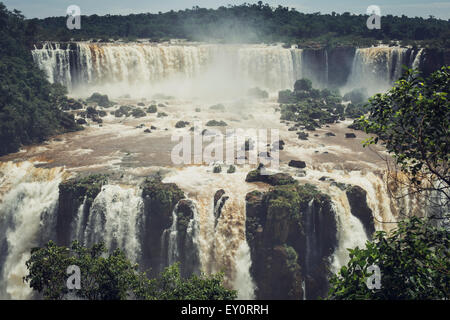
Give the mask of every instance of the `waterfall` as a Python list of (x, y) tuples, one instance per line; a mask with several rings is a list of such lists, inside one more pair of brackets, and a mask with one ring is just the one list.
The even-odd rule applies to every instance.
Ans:
[(33, 59), (35, 63), (39, 66), (39, 68), (45, 72), (48, 78), (51, 83), (61, 83), (71, 89), (72, 83), (71, 73), (70, 54), (71, 50), (69, 45), (66, 46), (66, 49), (62, 49), (60, 43), (45, 43), (41, 49), (35, 48), (32, 52)]
[[(209, 274), (224, 271), (226, 286), (231, 287), (238, 291), (238, 299), (254, 299), (255, 284), (250, 273), (251, 262), (250, 250), (246, 240), (245, 229), (246, 213), (245, 194), (252, 189), (252, 185), (242, 184), (248, 171), (239, 169), (232, 175), (225, 173), (220, 175), (220, 179), (215, 179), (216, 175), (213, 176), (202, 167), (187, 167), (182, 170), (176, 171), (173, 175), (166, 178), (164, 182), (174, 182), (187, 193), (194, 193), (189, 198), (195, 198), (196, 211), (194, 215), (198, 230), (194, 239), (199, 252), (201, 271)], [(214, 207), (214, 197), (217, 190), (222, 188), (225, 192)]]
[(83, 239), (83, 237), (84, 215), (86, 203), (86, 196), (85, 196), (82, 203), (79, 208), (77, 212), (77, 215), (71, 225), (71, 229), (72, 233), (71, 237), (71, 241), (82, 239)]
[(134, 262), (138, 262), (140, 257), (141, 252), (140, 243), (138, 237), (139, 223), (143, 210), (143, 201), (141, 195), (141, 190), (133, 188), (125, 188), (118, 185), (105, 185), (95, 199), (91, 206), (86, 228), (84, 231), (84, 238), (80, 239), (84, 245), (89, 246), (102, 241), (110, 251), (119, 248), (125, 251), (128, 258)]
[(167, 259), (162, 259), (167, 261), (162, 267), (166, 266), (165, 265), (169, 266), (179, 261), (179, 255), (177, 237), (178, 233), (177, 228), (177, 223), (178, 221), (176, 211), (177, 207), (176, 206), (172, 213), (172, 226), (168, 229), (164, 230), (161, 243), (162, 245), (162, 251), (161, 251), (163, 255), (167, 255)]
[(405, 60), (408, 49), (396, 47), (372, 47), (370, 48), (362, 48), (356, 50), (351, 72), (346, 86), (348, 89), (364, 87), (367, 88), (370, 94), (384, 91), (390, 87), (394, 81), (398, 80), (402, 74), (402, 65), (407, 64)]
[(420, 67), (421, 60), (423, 52), (424, 49), (419, 49), (418, 53), (415, 56), (413, 61), (411, 65), (412, 65), (412, 68), (417, 69)]
[(41, 234), (46, 228), (46, 224), (52, 225), (58, 201), (59, 191), (58, 187), (64, 173), (61, 168), (47, 169), (36, 168), (29, 162), (17, 164), (8, 162), (0, 164), (0, 188), (1, 192), (0, 213), (0, 299), (25, 299), (31, 297), (32, 291), (27, 284), (23, 283), (22, 278), (28, 274), (25, 263), (30, 257), (30, 252), (33, 247), (40, 246)]
[(338, 242), (338, 246), (332, 257), (331, 265), (333, 273), (337, 273), (341, 267), (347, 264), (349, 260), (349, 256), (347, 248), (354, 248), (358, 246), (360, 249), (365, 248), (365, 244), (368, 239), (362, 224), (359, 219), (352, 215), (346, 194), (340, 190), (332, 190), (331, 195), (333, 202), (333, 208), (336, 214), (337, 236)]
[[(102, 90), (113, 95), (120, 88), (120, 92), (130, 91), (141, 94), (160, 91), (166, 91), (171, 94), (180, 90), (184, 93), (194, 90), (196, 94), (202, 93), (207, 85), (211, 89), (211, 82), (225, 90), (236, 90), (242, 86), (246, 89), (255, 86), (271, 90), (275, 90), (292, 88), (295, 81), (300, 78), (302, 65), (302, 49), (287, 49), (280, 46), (249, 45), (245, 46), (200, 44), (178, 45), (144, 44), (100, 44), (79, 42), (67, 45), (66, 49), (62, 49), (60, 44), (47, 43), (40, 49), (36, 48), (32, 51), (35, 63), (46, 73), (50, 81), (62, 83), (75, 92), (83, 90)], [(182, 89), (181, 83), (190, 88)]]

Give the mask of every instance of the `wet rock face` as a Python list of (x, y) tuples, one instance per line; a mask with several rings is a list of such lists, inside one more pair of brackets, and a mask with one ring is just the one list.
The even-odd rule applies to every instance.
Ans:
[(84, 221), (86, 221), (89, 214), (89, 210), (95, 198), (101, 190), (102, 185), (107, 182), (106, 181), (107, 176), (95, 174), (84, 177), (75, 178), (64, 181), (59, 186), (59, 195), (58, 208), (56, 222), (56, 240), (59, 245), (70, 246), (72, 228), (72, 223), (77, 216), (78, 210), (85, 199), (84, 211), (83, 213)]
[(328, 86), (333, 87), (339, 86), (347, 82), (349, 76), (352, 69), (352, 66), (356, 49), (353, 47), (337, 47), (328, 51), (328, 67), (329, 65), (328, 74)]
[(158, 176), (153, 178), (149, 178), (142, 184), (142, 196), (144, 200), (144, 221), (141, 232), (141, 245), (143, 253), (143, 264), (145, 268), (151, 267), (152, 274), (156, 274), (160, 271), (162, 263), (161, 258), (161, 238), (164, 230), (170, 228), (172, 224), (172, 213), (177, 203), (184, 198), (184, 194), (180, 188), (174, 183), (163, 183)]
[(320, 193), (312, 185), (299, 185), (295, 183), (275, 187), (265, 193), (254, 191), (246, 194), (246, 237), (251, 250), (252, 264), (251, 271), (257, 286), (256, 295), (258, 299), (303, 299), (302, 281), (305, 283), (307, 298), (312, 299), (325, 296), (328, 289), (327, 271), (328, 263), (328, 258), (334, 251), (337, 245), (335, 214), (332, 209), (330, 197)]
[(182, 277), (189, 277), (194, 273), (198, 273), (200, 268), (200, 261), (198, 249), (193, 240), (193, 236), (196, 231), (193, 225), (194, 211), (196, 210), (195, 205), (192, 200), (185, 199), (181, 199), (176, 206), (175, 213), (177, 217), (177, 225), (176, 223), (177, 234), (178, 262), (180, 262), (180, 272)]
[(367, 200), (367, 192), (359, 186), (352, 186), (347, 189), (346, 193), (351, 209), (351, 213), (360, 220), (369, 239), (371, 239), (374, 232), (375, 232), (374, 219), (372, 210), (368, 207)]

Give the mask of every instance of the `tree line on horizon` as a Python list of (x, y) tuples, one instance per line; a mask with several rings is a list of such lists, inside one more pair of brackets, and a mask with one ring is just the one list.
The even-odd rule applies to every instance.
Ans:
[(328, 46), (346, 45), (365, 46), (381, 42), (388, 44), (392, 40), (398, 40), (403, 45), (420, 45), (438, 48), (450, 48), (450, 21), (438, 19), (432, 16), (428, 18), (386, 15), (381, 17), (381, 29), (368, 30), (366, 23), (369, 16), (361, 14), (357, 15), (346, 12), (341, 14), (334, 12), (328, 14), (299, 12), (294, 8), (279, 6), (273, 7), (260, 1), (258, 3), (222, 6), (216, 9), (207, 9), (196, 6), (190, 9), (175, 11), (121, 15), (100, 15), (81, 16), (81, 30), (70, 30), (66, 28), (66, 17), (50, 17), (43, 19), (32, 19), (27, 21), (36, 31), (37, 38), (42, 41), (74, 41), (94, 39), (104, 41), (123, 39), (132, 41), (141, 38), (157, 41), (179, 38), (195, 41), (252, 42), (284, 42), (289, 44), (313, 42)]

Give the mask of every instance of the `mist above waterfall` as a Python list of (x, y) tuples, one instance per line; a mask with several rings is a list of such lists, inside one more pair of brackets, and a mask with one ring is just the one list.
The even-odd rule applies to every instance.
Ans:
[(32, 51), (36, 63), (47, 75), (51, 82), (59, 82), (67, 86), (72, 95), (84, 98), (95, 92), (107, 94), (114, 99), (127, 94), (137, 98), (151, 98), (157, 93), (182, 98), (196, 98), (219, 99), (245, 96), (250, 88), (257, 87), (274, 93), (280, 90), (292, 88), (295, 81), (301, 78), (311, 78), (315, 87), (338, 87), (344, 93), (356, 88), (365, 87), (370, 94), (386, 91), (403, 73), (402, 66), (419, 67), (423, 51), (397, 47), (382, 47), (358, 49), (344, 53), (351, 56), (343, 58), (353, 60), (351, 66), (345, 69), (345, 64), (340, 65), (340, 57), (343, 53), (336, 51), (287, 48), (277, 45), (219, 44), (185, 43), (166, 44), (144, 43), (94, 43), (81, 42), (68, 44), (48, 43)]

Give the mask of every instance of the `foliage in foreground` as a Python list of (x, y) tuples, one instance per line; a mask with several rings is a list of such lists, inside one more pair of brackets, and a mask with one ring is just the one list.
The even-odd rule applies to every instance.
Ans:
[[(330, 289), (328, 299), (371, 299), (380, 300), (396, 299), (400, 300), (413, 299), (450, 299), (450, 232), (444, 229), (433, 227), (427, 219), (413, 217), (399, 223), (398, 228), (388, 237), (385, 232), (377, 232), (373, 242), (366, 242), (366, 249), (349, 249), (350, 259), (347, 265), (342, 267), (338, 274), (332, 277), (330, 281)], [(373, 264), (377, 265), (381, 272), (381, 289), (369, 289), (366, 282), (372, 275), (367, 269)]]
[[(413, 177), (412, 182), (421, 189), (428, 188), (434, 188), (450, 200), (450, 167), (449, 163), (450, 157), (450, 103), (448, 95), (450, 90), (450, 66), (445, 66), (433, 73), (426, 79), (417, 76), (417, 72), (409, 69), (391, 90), (384, 94), (377, 94), (369, 100), (369, 115), (360, 119), (359, 123), (367, 133), (374, 133), (379, 137), (370, 139), (368, 143), (377, 143), (379, 138), (386, 142), (386, 148), (388, 152), (392, 153), (403, 171)], [(427, 177), (431, 180), (428, 186), (421, 187)]]
[[(131, 263), (120, 249), (116, 249), (112, 254), (108, 255), (104, 244), (96, 244), (89, 248), (82, 247), (77, 241), (73, 242), (71, 247), (58, 246), (51, 241), (43, 247), (32, 249), (30, 258), (26, 263), (29, 273), (24, 279), (32, 289), (42, 294), (45, 299), (72, 299), (105, 300), (141, 299), (150, 300), (231, 300), (237, 297), (236, 291), (227, 289), (223, 285), (223, 273), (210, 276), (200, 275), (202, 276), (193, 275), (187, 279), (181, 278), (177, 263), (167, 268), (155, 279), (148, 279), (146, 272), (138, 272), (138, 265)], [(67, 288), (66, 282), (69, 276), (66, 272), (70, 265), (75, 265), (80, 268), (81, 278), (81, 289), (77, 290)]]

